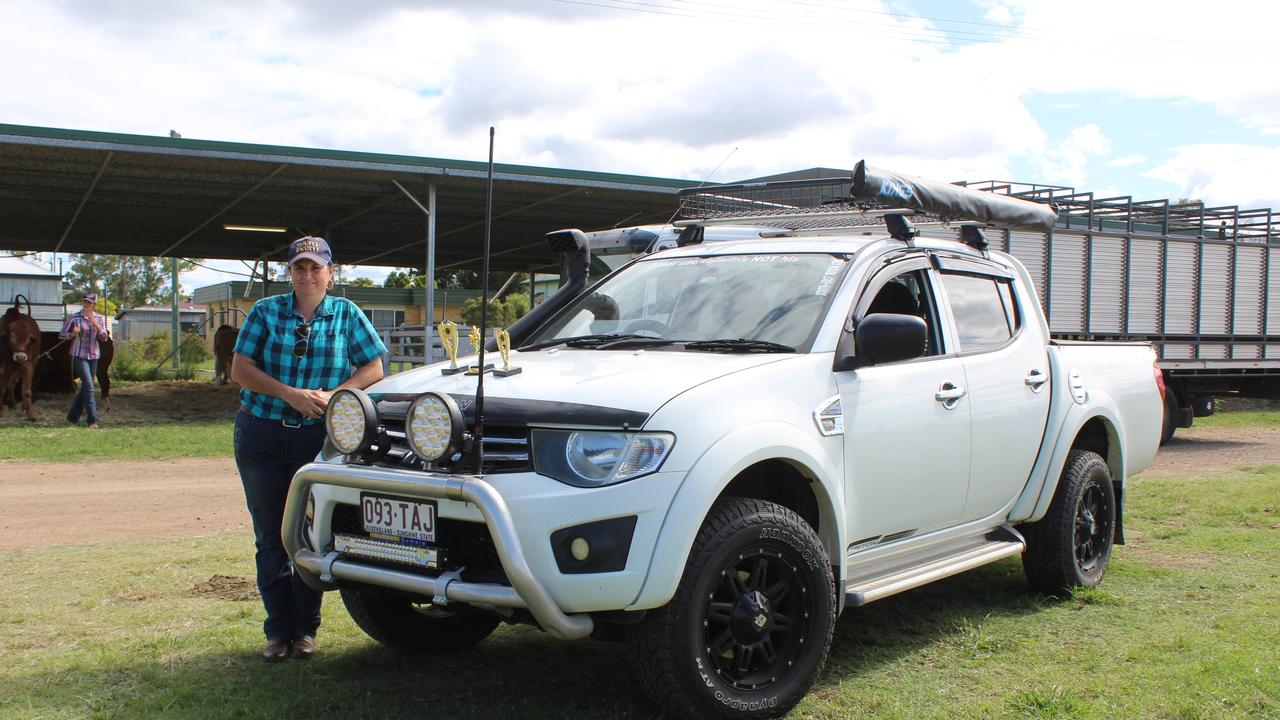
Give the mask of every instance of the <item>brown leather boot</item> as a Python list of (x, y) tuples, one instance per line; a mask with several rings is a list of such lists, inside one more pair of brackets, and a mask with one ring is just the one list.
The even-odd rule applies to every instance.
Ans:
[(262, 651), (262, 657), (265, 662), (272, 663), (280, 662), (286, 659), (290, 650), (290, 642), (285, 639), (281, 638), (277, 639), (269, 640)]
[(309, 659), (315, 655), (317, 649), (315, 637), (310, 635), (297, 638), (292, 642), (291, 657), (298, 659)]

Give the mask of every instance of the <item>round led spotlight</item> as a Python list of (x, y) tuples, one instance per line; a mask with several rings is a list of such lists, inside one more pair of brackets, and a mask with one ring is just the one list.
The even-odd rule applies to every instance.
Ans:
[(464, 429), (464, 419), (456, 403), (450, 396), (428, 391), (420, 395), (411, 402), (406, 416), (405, 427), (406, 441), (413, 452), (427, 462), (434, 462), (447, 455), (461, 446)]
[(343, 455), (354, 455), (368, 450), (375, 436), (377, 429), (376, 410), (372, 401), (364, 391), (353, 388), (342, 388), (331, 395), (325, 417), (325, 425), (330, 442)]

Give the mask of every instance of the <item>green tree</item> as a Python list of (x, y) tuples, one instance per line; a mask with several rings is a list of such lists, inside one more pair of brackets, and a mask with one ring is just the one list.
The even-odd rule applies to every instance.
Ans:
[(347, 284), (352, 287), (377, 287), (372, 279), (365, 277), (356, 277)]
[[(490, 300), (487, 321), (488, 326), (494, 328), (507, 328), (515, 321), (527, 313), (529, 309), (529, 301), (527, 296), (520, 294), (509, 295), (505, 300)], [(464, 322), (471, 325), (478, 325), (480, 321), (480, 303), (479, 298), (465, 300), (460, 313)]]
[[(171, 298), (171, 262), (169, 258), (88, 254), (73, 254), (71, 267), (66, 273), (65, 280), (74, 289), (63, 299), (72, 304), (78, 303), (84, 291), (92, 291), (106, 297), (121, 308), (163, 303)], [(192, 269), (196, 266), (188, 260), (178, 260), (178, 272)]]
[[(510, 310), (505, 303), (495, 300), (490, 300), (486, 321), (487, 326), (491, 328), (507, 328), (513, 320)], [(480, 324), (481, 304), (478, 298), (465, 300), (460, 313), (465, 323), (475, 326)]]
[(390, 272), (384, 282), (384, 287), (393, 288), (421, 288), (425, 287), (425, 275), (417, 272), (411, 269), (395, 270)]
[(450, 269), (437, 272), (437, 287), (445, 290), (469, 289), (476, 290), (481, 289), (481, 274), (475, 271), (460, 269)]
[(515, 292), (507, 295), (504, 302), (510, 310), (513, 322), (519, 319), (529, 312), (530, 306), (530, 300), (527, 294), (519, 292)]

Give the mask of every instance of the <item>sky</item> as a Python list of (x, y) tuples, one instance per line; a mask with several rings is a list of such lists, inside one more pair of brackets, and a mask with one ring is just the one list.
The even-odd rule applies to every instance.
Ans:
[[(484, 160), (489, 126), (496, 126), (498, 162), (725, 182), (816, 166), (851, 168), (860, 158), (875, 166), (946, 181), (995, 179), (1072, 187), (1104, 196), (1200, 199), (1211, 205), (1280, 208), (1280, 8), (1280, 3), (1221, 0), (1211, 4), (1178, 0), (515, 0), (254, 0), (0, 0), (0, 122), (27, 125), (193, 138)], [(182, 276), (187, 290), (232, 277), (201, 269)], [(381, 280), (388, 268), (355, 268), (346, 273)], [(213, 265), (243, 271), (238, 262)]]

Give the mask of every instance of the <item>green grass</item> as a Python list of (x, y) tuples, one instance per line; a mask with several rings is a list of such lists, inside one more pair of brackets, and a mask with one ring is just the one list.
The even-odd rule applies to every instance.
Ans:
[(202, 457), (231, 456), (233, 422), (227, 421), (114, 426), (102, 425), (98, 430), (88, 430), (83, 426), (37, 424), (33, 425), (9, 425), (0, 430), (0, 461), (74, 462), (88, 460), (140, 460), (185, 457)]
[(1194, 419), (1193, 428), (1228, 428), (1251, 427), (1280, 427), (1280, 412), (1274, 411), (1242, 411), (1238, 412), (1222, 412), (1206, 417)]
[[(846, 612), (837, 626), (829, 666), (791, 718), (990, 718), (1083, 720), (1120, 718), (1186, 720), (1280, 718), (1280, 466), (1255, 464), (1203, 476), (1131, 478), (1126, 501), (1128, 546), (1118, 547), (1103, 585), (1058, 600), (1029, 593), (1015, 558)], [(267, 667), (257, 659), (262, 611), (257, 601), (231, 601), (195, 592), (194, 586), (216, 574), (252, 578), (252, 538), (243, 532), (209, 537), (138, 544), (51, 548), (0, 553), (5, 599), (0, 608), (0, 718), (496, 718), (657, 718), (629, 676), (625, 645), (559, 641), (527, 627), (504, 627), (472, 652), (440, 658), (411, 658), (383, 649), (355, 628), (335, 594), (326, 596), (320, 658)]]

